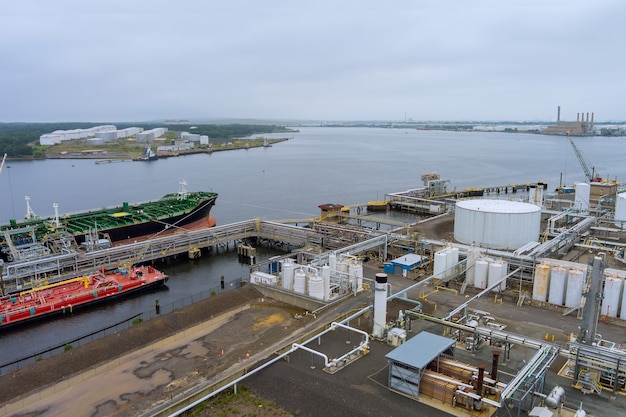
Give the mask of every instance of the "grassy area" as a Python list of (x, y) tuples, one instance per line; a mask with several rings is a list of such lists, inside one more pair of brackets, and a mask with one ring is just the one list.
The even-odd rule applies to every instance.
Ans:
[(237, 394), (231, 393), (222, 393), (211, 400), (202, 404), (184, 415), (188, 417), (257, 417), (291, 417), (299, 415), (297, 411), (290, 413), (285, 410), (275, 403), (258, 397), (244, 386), (238, 385)]

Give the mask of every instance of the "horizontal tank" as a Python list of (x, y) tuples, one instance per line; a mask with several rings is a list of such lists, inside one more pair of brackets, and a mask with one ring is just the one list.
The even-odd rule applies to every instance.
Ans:
[(459, 242), (497, 249), (516, 249), (530, 242), (538, 241), (540, 233), (541, 207), (533, 204), (504, 200), (483, 199), (459, 200), (455, 207), (454, 238)]

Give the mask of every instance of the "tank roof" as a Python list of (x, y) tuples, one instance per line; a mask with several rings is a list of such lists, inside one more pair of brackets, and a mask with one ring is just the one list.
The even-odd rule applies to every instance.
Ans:
[(542, 210), (539, 206), (532, 204), (518, 201), (514, 201), (493, 199), (468, 199), (459, 201), (455, 204), (459, 207), (469, 210), (493, 213), (532, 213)]

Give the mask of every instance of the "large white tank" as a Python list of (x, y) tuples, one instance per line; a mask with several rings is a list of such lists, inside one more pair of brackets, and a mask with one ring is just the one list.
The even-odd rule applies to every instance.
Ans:
[(584, 183), (575, 183), (575, 208), (576, 208), (586, 213), (589, 209), (590, 201), (590, 191), (591, 189), (590, 184)]
[(603, 299), (601, 305), (601, 315), (611, 317), (617, 317), (619, 302), (622, 292), (622, 279), (617, 277), (606, 276), (604, 286)]
[(299, 269), (295, 272), (294, 277), (294, 289), (293, 287), (294, 292), (301, 294), (305, 294), (306, 284), (306, 274), (304, 270), (303, 269)]
[(293, 290), (294, 272), (295, 268), (295, 264), (290, 259), (286, 259), (282, 265), (282, 286), (285, 290), (289, 290), (289, 291)]
[[(614, 218), (616, 221), (616, 225), (620, 227), (622, 226), (622, 222), (626, 222), (626, 192), (622, 192), (616, 195), (616, 200), (615, 213)], [(626, 223), (623, 225), (626, 226)]]
[(474, 288), (485, 289), (487, 285), (487, 282), (489, 263), (486, 259), (480, 259), (475, 262), (475, 273)]
[(533, 300), (545, 302), (547, 300), (547, 296), (550, 273), (550, 266), (542, 264), (538, 264), (535, 269), (535, 273), (533, 285), (533, 291), (532, 298)]
[(573, 308), (581, 305), (582, 294), (584, 286), (585, 276), (584, 272), (580, 270), (576, 269), (571, 269), (568, 274), (565, 303), (565, 306)]
[(447, 252), (445, 248), (436, 252), (435, 253), (434, 258), (433, 275), (437, 278), (445, 278), (445, 271), (447, 267)]
[(362, 291), (363, 270), (362, 263), (354, 262), (349, 265), (349, 269), (350, 281), (353, 291)]
[[(503, 264), (497, 261), (489, 264), (488, 271), (488, 278), (487, 282), (489, 288), (495, 283), (500, 281), (503, 275), (502, 270), (503, 272)], [(500, 287), (499, 285), (492, 289), (492, 291), (497, 291)]]
[(313, 274), (309, 274), (309, 293), (308, 293), (310, 297), (322, 300), (324, 299), (324, 283), (323, 279), (320, 275), (311, 273)]
[(565, 293), (566, 277), (568, 272), (566, 268), (562, 267), (553, 267), (550, 274), (550, 279), (548, 301), (551, 304), (562, 306), (563, 302)]
[(480, 199), (459, 200), (456, 204), (454, 227), (454, 238), (459, 242), (497, 249), (516, 249), (530, 242), (538, 241), (540, 233), (541, 207), (528, 203), (504, 200)]

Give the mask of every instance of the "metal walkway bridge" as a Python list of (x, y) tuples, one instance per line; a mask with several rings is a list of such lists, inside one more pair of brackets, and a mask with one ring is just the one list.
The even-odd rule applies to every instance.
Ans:
[(72, 252), (29, 261), (5, 264), (2, 278), (6, 293), (27, 289), (45, 282), (51, 283), (89, 273), (99, 269), (117, 267), (125, 264), (147, 262), (188, 253), (192, 250), (223, 246), (227, 247), (229, 244), (251, 238), (257, 238), (279, 242), (293, 248), (321, 243), (323, 235), (311, 229), (255, 219), (201, 230), (176, 234), (89, 252)]

